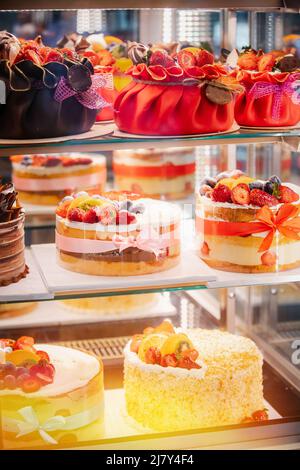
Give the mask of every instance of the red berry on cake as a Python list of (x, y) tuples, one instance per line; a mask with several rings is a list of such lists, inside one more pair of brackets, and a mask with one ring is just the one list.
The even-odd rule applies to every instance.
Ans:
[(175, 353), (171, 353), (173, 354), (168, 354), (163, 356), (161, 359), (160, 365), (163, 367), (177, 367), (178, 365), (178, 361)]
[(171, 67), (175, 65), (174, 60), (168, 55), (167, 51), (166, 51), (162, 49), (157, 49), (152, 52), (150, 56), (149, 63), (151, 65), (160, 65), (166, 68), (167, 68)]
[(98, 213), (98, 218), (100, 222), (104, 225), (108, 225), (115, 224), (117, 219), (117, 211), (116, 207), (112, 204), (107, 204), (99, 208)]
[(259, 59), (257, 64), (258, 70), (258, 71), (262, 72), (263, 71), (272, 71), (273, 68), (275, 64), (275, 57), (270, 53), (266, 54), (263, 54)]
[(274, 252), (270, 251), (266, 251), (266, 252), (262, 254), (261, 259), (262, 264), (265, 266), (274, 266), (276, 263), (277, 258)]
[(269, 206), (270, 207), (278, 205), (278, 201), (276, 197), (261, 190), (257, 189), (253, 189), (250, 193), (250, 203), (253, 205), (261, 207), (265, 206)]
[(126, 210), (120, 210), (117, 215), (117, 219), (116, 223), (119, 225), (126, 225), (137, 222), (136, 221), (136, 215)]
[(187, 356), (182, 356), (179, 360), (178, 362), (178, 366), (181, 368), (188, 369), (188, 370), (195, 369), (200, 369), (201, 367), (200, 365), (192, 360)]
[(298, 194), (290, 188), (286, 186), (281, 185), (279, 189), (280, 199), (279, 197), (279, 202), (282, 203), (290, 203), (295, 202), (299, 200), (299, 194)]
[(244, 205), (248, 205), (250, 202), (250, 190), (248, 185), (243, 183), (236, 185), (232, 190), (231, 193), (232, 202), (236, 204)]
[(208, 51), (204, 49), (200, 49), (196, 56), (196, 65), (200, 67), (207, 64), (213, 64), (214, 62), (214, 58), (213, 54)]
[(201, 254), (204, 256), (208, 256), (210, 251), (209, 247), (207, 243), (207, 242), (204, 241), (201, 248)]
[(267, 408), (262, 410), (258, 410), (253, 413), (252, 414), (252, 419), (255, 421), (265, 421), (269, 419), (268, 414)]
[(180, 51), (179, 51), (177, 55), (177, 59), (178, 63), (183, 69), (197, 65), (197, 63), (196, 56), (191, 52), (188, 50), (184, 49)]
[(231, 202), (231, 191), (226, 185), (220, 184), (219, 184), (212, 190), (211, 199), (216, 202)]
[(70, 221), (82, 222), (83, 220), (84, 213), (81, 209), (77, 208), (73, 208), (68, 211), (67, 216)]
[(145, 362), (148, 364), (160, 364), (161, 360), (161, 355), (160, 350), (156, 347), (151, 347), (146, 351), (145, 356)]
[(93, 224), (98, 222), (98, 217), (97, 213), (95, 209), (91, 208), (83, 215), (83, 217), (82, 221), (85, 223)]

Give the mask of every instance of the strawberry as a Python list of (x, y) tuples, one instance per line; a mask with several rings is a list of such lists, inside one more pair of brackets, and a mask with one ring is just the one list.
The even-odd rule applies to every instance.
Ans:
[(231, 202), (231, 191), (226, 185), (220, 184), (216, 186), (212, 191), (211, 197), (213, 201), (218, 202)]
[(82, 222), (83, 220), (84, 213), (81, 209), (77, 208), (73, 208), (68, 211), (67, 216), (70, 221)]
[(237, 64), (241, 69), (248, 70), (257, 70), (257, 63), (258, 59), (255, 53), (255, 52), (250, 50), (240, 55), (238, 59)]
[(272, 71), (273, 68), (275, 64), (275, 58), (272, 53), (267, 53), (269, 54), (264, 54), (260, 57), (259, 58), (257, 65), (258, 67), (258, 71)]
[(50, 362), (50, 360), (49, 356), (45, 351), (39, 350), (37, 352), (36, 350), (36, 354), (40, 357), (40, 359), (45, 361)]
[(190, 370), (191, 369), (199, 369), (202, 367), (188, 357), (183, 356), (183, 357), (180, 358), (178, 362), (178, 367)]
[(199, 355), (198, 351), (195, 349), (188, 349), (184, 351), (182, 351), (182, 355), (183, 357), (187, 357), (192, 361), (196, 361)]
[(253, 413), (252, 412), (252, 417), (254, 421), (264, 421), (268, 420), (268, 414), (267, 409), (262, 409), (264, 410), (258, 410)]
[(118, 216), (116, 207), (112, 204), (107, 204), (103, 206), (98, 210), (98, 219), (103, 225), (107, 225), (116, 224), (117, 214)]
[(51, 49), (46, 55), (44, 59), (44, 63), (53, 62), (61, 62), (63, 61), (63, 57), (61, 53), (58, 51), (54, 49)]
[(161, 360), (161, 355), (160, 350), (156, 347), (151, 347), (146, 351), (145, 356), (145, 362), (148, 364), (160, 364)]
[(196, 65), (200, 67), (204, 66), (202, 65), (213, 64), (214, 62), (214, 58), (213, 54), (208, 51), (204, 49), (200, 49), (197, 55), (196, 56)]
[(26, 336), (22, 336), (15, 342), (14, 346), (14, 350), (27, 350), (34, 351), (34, 339), (31, 337)]
[(91, 224), (96, 223), (98, 222), (98, 218), (97, 213), (95, 209), (91, 208), (83, 215), (83, 219), (82, 220), (83, 222)]
[(178, 365), (178, 361), (176, 356), (173, 352), (172, 354), (168, 354), (161, 357), (160, 365), (163, 367), (177, 367)]
[(264, 191), (257, 189), (253, 189), (250, 193), (250, 203), (253, 205), (261, 207), (266, 206), (273, 207), (271, 206), (275, 206), (279, 203), (278, 202), (277, 198), (272, 195), (267, 193)]
[(276, 263), (277, 258), (274, 252), (270, 251), (266, 251), (266, 252), (262, 254), (261, 259), (262, 265), (267, 266), (274, 266)]
[(178, 51), (177, 58), (178, 64), (184, 69), (188, 67), (191, 67), (197, 65), (197, 63), (196, 56), (191, 52), (187, 50), (184, 49), (179, 52)]
[(92, 51), (85, 51), (83, 55), (85, 57), (90, 61), (93, 66), (95, 66), (99, 65), (100, 61), (99, 55), (96, 52)]
[(158, 49), (154, 51), (153, 51), (150, 56), (149, 65), (160, 65), (166, 68), (171, 67), (175, 65), (174, 60), (168, 55), (167, 51), (166, 51), (162, 49)]
[(209, 247), (207, 243), (207, 242), (204, 241), (201, 248), (201, 254), (204, 256), (208, 256), (210, 251)]
[(248, 205), (250, 201), (250, 190), (248, 185), (243, 183), (240, 183), (233, 188), (231, 192), (231, 197), (233, 202), (240, 205)]
[(51, 379), (53, 379), (55, 373), (55, 369), (53, 365), (44, 360), (39, 360), (38, 364), (34, 365), (29, 369), (31, 377), (37, 377), (39, 373)]
[(279, 202), (282, 203), (288, 203), (295, 202), (299, 200), (299, 195), (294, 191), (290, 188), (286, 186), (281, 185), (279, 188), (280, 194)]
[(61, 54), (65, 57), (72, 60), (77, 60), (78, 58), (78, 57), (75, 51), (73, 51), (70, 49), (65, 47), (65, 48), (60, 49)]
[(137, 222), (136, 221), (136, 217), (135, 214), (133, 214), (126, 210), (120, 210), (117, 215), (117, 218), (116, 223), (119, 225), (126, 225)]

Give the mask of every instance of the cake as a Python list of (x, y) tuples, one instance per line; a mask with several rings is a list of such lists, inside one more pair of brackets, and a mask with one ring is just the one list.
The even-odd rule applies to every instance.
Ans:
[(56, 210), (56, 242), (58, 261), (59, 265), (69, 270), (87, 274), (111, 276), (123, 276), (154, 273), (168, 269), (177, 265), (179, 261), (180, 249), (180, 211), (176, 206), (166, 202), (141, 197), (132, 193), (112, 191), (101, 195), (90, 195), (84, 191), (69, 197), (65, 198)]
[(88, 155), (72, 153), (59, 155), (52, 154), (48, 155), (19, 155), (11, 157), (12, 165), (12, 180), (22, 202), (27, 203), (41, 205), (52, 205), (56, 206), (63, 197), (81, 189), (94, 190), (98, 192), (105, 190), (106, 176), (106, 160), (104, 156), (100, 155), (93, 157)]
[(23, 336), (15, 341), (11, 339), (0, 339), (0, 400), (2, 440), (4, 449), (31, 448), (39, 448), (56, 444), (65, 445), (71, 445), (79, 441), (93, 440), (99, 437), (102, 431), (104, 398), (103, 379), (103, 369), (101, 361), (94, 356), (83, 351), (50, 344), (34, 344), (34, 338)]
[(114, 103), (115, 121), (119, 129), (124, 132), (134, 134), (161, 136), (174, 136), (228, 132), (234, 124), (234, 95), (243, 89), (234, 76), (230, 77), (227, 70), (223, 65), (214, 63), (214, 56), (204, 49), (196, 48), (181, 49), (176, 56), (170, 56), (165, 49), (159, 49), (151, 50), (142, 44), (132, 43), (128, 53), (134, 64), (127, 72), (133, 80), (125, 89), (121, 90)]
[(94, 74), (94, 69), (88, 58), (80, 57), (73, 51), (67, 48), (60, 50), (45, 46), (42, 42), (40, 37), (29, 41), (19, 39), (6, 31), (0, 31), (0, 80), (5, 84), (6, 98), (5, 106), (0, 106), (0, 137), (4, 139), (36, 139), (57, 137), (83, 133), (89, 131), (95, 121), (97, 115), (103, 106), (103, 101), (96, 91), (107, 84), (105, 77)]
[(18, 281), (26, 276), (29, 270), (25, 263), (25, 256), (24, 251), (25, 247), (24, 238), (24, 223), (25, 215), (17, 199), (17, 194), (12, 184), (2, 184), (0, 183), (0, 286), (5, 286)]
[[(138, 294), (97, 297), (84, 298), (61, 300), (64, 307), (73, 312), (81, 314), (93, 314), (97, 315), (116, 314), (127, 314), (135, 312), (143, 311), (152, 307), (158, 299), (158, 294), (152, 293), (148, 294)], [(1, 316), (1, 309), (0, 314)]]
[(37, 304), (36, 302), (19, 302), (17, 303), (0, 303), (0, 319), (12, 317), (26, 314), (31, 312), (36, 308)]
[(201, 183), (196, 205), (196, 225), (199, 253), (201, 258), (210, 266), (217, 269), (228, 271), (251, 273), (274, 272), (300, 267), (300, 187), (290, 183), (282, 183), (279, 177), (274, 175), (265, 181), (252, 178), (237, 170), (221, 173), (215, 178), (205, 178)]
[(195, 148), (183, 147), (158, 150), (154, 149), (120, 150), (114, 151), (113, 158), (113, 165), (115, 186), (119, 190), (127, 190), (146, 195), (152, 198), (163, 198), (168, 200), (185, 198), (194, 192), (195, 168)]
[(140, 335), (135, 335), (125, 348), (124, 355), (124, 384), (127, 414), (145, 427), (161, 431), (171, 431), (239, 424), (254, 420), (264, 420), (268, 418), (264, 406), (262, 376), (262, 355), (251, 339), (215, 330), (198, 329), (183, 331), (174, 329), (171, 323), (165, 321), (156, 328), (148, 328)]
[(297, 92), (297, 85), (300, 78), (300, 60), (292, 54), (280, 54), (276, 51), (265, 53), (261, 50), (257, 51), (251, 48), (245, 48), (239, 53), (235, 50), (227, 57), (227, 64), (234, 68), (233, 75), (244, 88), (243, 92), (237, 96), (235, 107), (235, 118), (238, 124), (249, 127), (278, 127), (293, 126), (297, 125), (300, 120), (300, 98)]

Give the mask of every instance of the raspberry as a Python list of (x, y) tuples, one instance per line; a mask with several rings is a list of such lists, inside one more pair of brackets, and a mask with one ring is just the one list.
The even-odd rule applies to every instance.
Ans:
[(161, 359), (160, 365), (163, 367), (177, 367), (178, 365), (178, 361), (175, 354), (173, 352), (172, 354), (168, 354), (163, 356)]
[(203, 65), (212, 64), (214, 63), (214, 58), (213, 54), (208, 51), (204, 49), (200, 49), (196, 57), (197, 65), (197, 66), (202, 67)]
[(267, 266), (273, 266), (276, 264), (276, 260), (277, 258), (274, 252), (270, 251), (266, 251), (266, 252), (262, 254), (261, 259), (262, 265)]
[(257, 189), (255, 189), (250, 192), (250, 203), (259, 207), (268, 206), (270, 207), (275, 206), (278, 204), (278, 200), (274, 196), (269, 194), (264, 191)]
[(91, 208), (83, 215), (83, 222), (92, 224), (93, 223), (97, 223), (98, 221), (98, 217), (95, 209)]
[(216, 202), (231, 202), (231, 191), (226, 185), (220, 184), (214, 188), (211, 195), (212, 200)]
[(73, 208), (68, 211), (67, 216), (70, 221), (74, 221), (81, 222), (83, 221), (84, 212), (78, 208)]
[(250, 190), (247, 184), (241, 183), (234, 187), (231, 192), (232, 201), (237, 204), (244, 205), (248, 205), (250, 201)]
[(280, 197), (279, 202), (282, 203), (288, 203), (295, 202), (299, 200), (299, 195), (294, 191), (290, 188), (286, 186), (280, 186), (279, 190), (280, 192)]
[(117, 214), (117, 210), (113, 204), (107, 204), (99, 208), (98, 214), (98, 218), (99, 220), (103, 225), (107, 225), (116, 224)]
[(160, 364), (161, 359), (161, 355), (160, 350), (156, 347), (151, 347), (146, 351), (145, 356), (145, 362), (148, 364)]

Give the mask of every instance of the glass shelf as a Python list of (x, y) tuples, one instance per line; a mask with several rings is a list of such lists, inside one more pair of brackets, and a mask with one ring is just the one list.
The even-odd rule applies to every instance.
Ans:
[(291, 141), (296, 148), (300, 143), (300, 128), (291, 130), (266, 131), (254, 131), (243, 129), (233, 133), (207, 136), (190, 136), (185, 138), (179, 137), (159, 137), (151, 138), (144, 136), (141, 138), (122, 138), (109, 135), (102, 137), (90, 139), (71, 139), (60, 143), (20, 144), (20, 145), (5, 143), (0, 143), (0, 156), (4, 156), (17, 154), (51, 153), (79, 151), (91, 152), (133, 148), (161, 147), (159, 148), (174, 146), (179, 147), (207, 145), (241, 144), (256, 143), (274, 143), (286, 141)]

